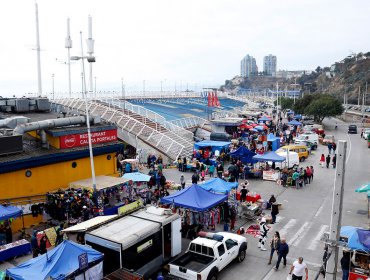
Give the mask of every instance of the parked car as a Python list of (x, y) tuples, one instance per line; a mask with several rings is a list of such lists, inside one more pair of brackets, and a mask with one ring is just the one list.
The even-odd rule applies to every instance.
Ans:
[(319, 141), (318, 141), (319, 139), (318, 134), (317, 134), (313, 132), (306, 132), (296, 137), (295, 141), (296, 142), (294, 143), (298, 145), (303, 143), (301, 142), (310, 142), (317, 145)]
[(227, 142), (231, 141), (232, 138), (231, 135), (230, 135), (226, 133), (212, 132), (210, 135), (210, 140), (213, 141), (223, 141)]
[(357, 126), (355, 125), (349, 125), (348, 129), (348, 133), (351, 134), (357, 134)]
[(370, 128), (365, 128), (363, 132), (363, 133), (362, 137), (366, 140), (367, 140), (369, 135), (370, 135)]
[(197, 280), (199, 279), (206, 280), (210, 279), (215, 280), (218, 278), (218, 273), (234, 260), (241, 262), (245, 259), (247, 247), (247, 239), (243, 236), (226, 232), (220, 232), (215, 234), (209, 233), (205, 233), (206, 237), (199, 237), (190, 242), (187, 252), (186, 253), (173, 261), (169, 263), (169, 274), (177, 279), (192, 279)]
[(335, 141), (335, 139), (333, 135), (326, 135), (325, 138), (322, 139), (322, 144), (325, 145), (329, 144), (330, 143), (334, 143)]

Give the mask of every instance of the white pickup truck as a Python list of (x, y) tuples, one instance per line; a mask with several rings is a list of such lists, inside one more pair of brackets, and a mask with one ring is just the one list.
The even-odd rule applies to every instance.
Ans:
[(247, 239), (243, 236), (226, 232), (221, 232), (217, 233), (208, 233), (206, 237), (198, 237), (191, 242), (188, 249), (185, 254), (176, 259), (169, 264), (169, 274), (177, 279), (202, 280), (217, 280), (218, 273), (230, 263), (234, 260), (241, 262), (245, 259), (247, 247)]

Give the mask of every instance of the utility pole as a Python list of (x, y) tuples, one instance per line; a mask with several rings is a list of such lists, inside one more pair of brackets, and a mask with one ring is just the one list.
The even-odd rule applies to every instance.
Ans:
[(279, 86), (277, 81), (276, 85), (277, 101), (276, 105), (277, 111), (277, 120), (276, 124), (278, 124), (279, 120), (279, 94), (278, 90)]
[(55, 99), (54, 96), (54, 80), (55, 76), (56, 75), (52, 74), (52, 93), (53, 101)]
[(71, 73), (70, 54), (70, 50), (72, 47), (72, 41), (70, 35), (70, 20), (68, 17), (67, 22), (67, 36), (65, 40), (65, 48), (67, 48), (67, 57), (68, 61), (67, 63), (68, 69), (68, 79), (69, 93), (69, 97), (70, 99), (72, 94), (71, 91)]
[(358, 107), (360, 104), (360, 98), (361, 92), (361, 88), (359, 85), (358, 98)]
[(329, 252), (331, 255), (327, 262), (325, 278), (327, 280), (336, 280), (338, 257), (339, 250), (338, 243), (340, 236), (340, 232), (342, 219), (343, 197), (344, 188), (345, 172), (346, 157), (347, 147), (347, 141), (339, 140), (338, 143), (338, 150), (337, 157), (336, 174), (334, 183), (332, 207), (330, 229), (329, 238), (326, 242), (329, 247)]
[(40, 55), (41, 51), (40, 47), (39, 30), (38, 8), (38, 4), (36, 3), (35, 3), (35, 7), (36, 25), (36, 46), (37, 60), (37, 64), (38, 82), (38, 94), (41, 98), (42, 92), (42, 85), (41, 68), (41, 60)]

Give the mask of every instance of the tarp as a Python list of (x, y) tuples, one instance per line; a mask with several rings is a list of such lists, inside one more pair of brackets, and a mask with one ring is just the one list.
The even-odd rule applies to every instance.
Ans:
[(293, 120), (287, 123), (290, 125), (294, 125), (299, 126), (297, 125), (302, 125), (302, 123), (295, 120)]
[(242, 146), (236, 150), (228, 154), (232, 157), (239, 157), (241, 161), (245, 164), (248, 163), (255, 163), (258, 161), (254, 160), (253, 161), (253, 156), (254, 156), (257, 154), (247, 149), (246, 147)]
[(347, 247), (353, 250), (361, 250), (365, 252), (370, 253), (370, 230), (366, 230), (361, 228), (350, 226), (341, 226), (340, 236), (348, 238)]
[(173, 204), (176, 206), (191, 209), (198, 211), (204, 211), (213, 207), (228, 199), (227, 195), (211, 193), (212, 192), (207, 191), (198, 185), (194, 184), (189, 187), (175, 193), (171, 195), (161, 198), (161, 203), (168, 204)]
[(228, 146), (232, 143), (231, 142), (215, 141), (207, 140), (203, 140), (205, 141), (198, 142), (194, 144), (194, 148), (197, 149), (201, 148), (202, 147), (213, 147), (218, 148), (220, 149), (230, 147)]
[(121, 177), (127, 180), (130, 180), (134, 182), (149, 182), (149, 181), (151, 177), (148, 175), (144, 174), (140, 172), (134, 172), (130, 173), (126, 173)]
[(96, 263), (103, 259), (103, 254), (91, 248), (71, 241), (65, 240), (58, 246), (44, 254), (36, 258), (31, 259), (16, 267), (7, 269), (6, 271), (7, 275), (13, 279), (18, 280), (28, 279), (37, 280), (42, 280), (51, 278), (54, 279), (63, 279), (67, 276), (75, 272), (79, 269), (79, 263), (78, 256), (84, 253), (87, 253), (88, 261), (89, 264)]
[[(114, 187), (122, 184), (128, 181), (127, 179), (109, 176), (105, 176), (101, 175), (103, 176), (97, 176), (95, 177), (96, 181), (96, 188), (98, 191), (104, 189)], [(87, 178), (89, 179), (85, 179), (73, 182), (69, 184), (69, 187), (74, 188), (82, 188), (91, 189), (92, 191), (93, 187), (92, 178)]]
[(277, 162), (281, 162), (285, 161), (285, 158), (276, 154), (275, 152), (267, 152), (267, 153), (260, 155), (259, 154), (253, 157), (254, 160), (265, 162), (268, 161)]
[(302, 119), (302, 115), (298, 114), (294, 116), (294, 120), (295, 119), (299, 120)]
[(363, 192), (367, 192), (370, 191), (370, 183), (368, 184), (366, 184), (361, 186), (354, 191), (357, 192), (361, 192), (359, 193)]
[(14, 206), (4, 206), (0, 205), (0, 221), (9, 219), (11, 218), (15, 218), (21, 216), (23, 212), (22, 210)]
[(209, 191), (217, 193), (224, 193), (222, 194), (228, 193), (233, 189), (237, 188), (238, 184), (237, 182), (227, 182), (219, 178), (213, 178), (209, 180), (199, 185), (199, 186), (208, 191)]
[(260, 118), (259, 117), (258, 121), (271, 121), (271, 118), (267, 117), (268, 116), (264, 116)]
[(275, 136), (274, 134), (270, 133), (267, 137), (267, 141), (272, 142), (271, 146), (272, 150), (273, 151), (277, 151), (275, 150), (279, 149), (280, 145), (280, 138)]

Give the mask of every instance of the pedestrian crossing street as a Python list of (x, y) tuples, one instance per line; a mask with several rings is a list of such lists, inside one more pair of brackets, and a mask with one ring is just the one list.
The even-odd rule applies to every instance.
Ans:
[(324, 246), (323, 241), (320, 241), (324, 233), (329, 231), (329, 225), (323, 225), (318, 223), (314, 221), (301, 221), (298, 219), (289, 219), (278, 215), (276, 224), (271, 225), (269, 236), (271, 237), (274, 231), (279, 231), (281, 237), (285, 237), (289, 246), (292, 247), (297, 247), (301, 250), (305, 249), (312, 251), (320, 250), (321, 253)]

